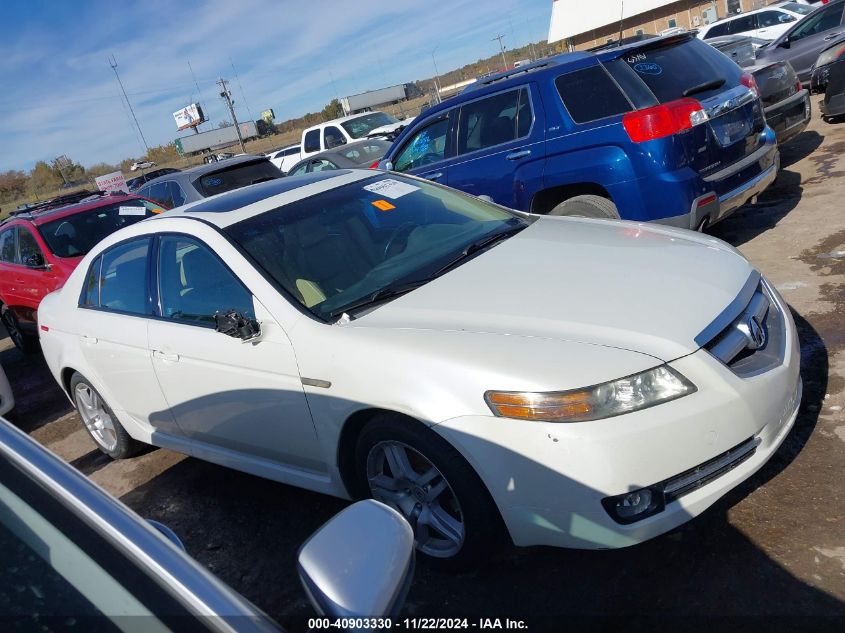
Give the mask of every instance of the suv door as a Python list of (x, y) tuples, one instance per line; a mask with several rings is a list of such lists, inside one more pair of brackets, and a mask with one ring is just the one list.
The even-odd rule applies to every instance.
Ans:
[[(149, 340), (156, 374), (181, 432), (193, 443), (191, 450), (196, 456), (219, 462), (235, 453), (310, 470), (321, 470), (323, 462), (291, 343), (282, 329), (263, 308), (217, 253), (201, 241), (186, 235), (169, 234), (160, 237), (157, 261), (159, 318), (149, 321)], [(250, 318), (258, 318), (263, 332), (259, 339), (250, 343), (216, 332), (214, 316), (233, 309)]]
[(540, 189), (544, 156), (544, 114), (536, 87), (533, 83), (490, 95), (465, 103), (460, 107), (457, 123), (456, 155), (449, 166), (448, 185), (477, 196), (488, 196), (497, 203), (511, 208), (527, 209), (530, 201), (526, 199), (525, 192)]
[(801, 81), (805, 83), (809, 81), (812, 67), (820, 53), (827, 43), (842, 35), (845, 31), (842, 27), (843, 3), (822, 7), (801, 21), (781, 39), (771, 45), (778, 49), (774, 55), (776, 59), (786, 59), (791, 63)]
[(407, 138), (394, 155), (392, 170), (400, 172), (405, 172), (445, 184), (448, 180), (448, 164), (453, 152), (452, 145), (451, 122), (455, 109), (438, 113), (420, 124)]

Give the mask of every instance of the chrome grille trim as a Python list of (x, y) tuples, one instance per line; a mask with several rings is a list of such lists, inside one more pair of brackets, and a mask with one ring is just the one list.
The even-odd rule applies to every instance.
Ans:
[(759, 438), (752, 437), (737, 446), (714, 458), (698, 466), (665, 481), (663, 487), (666, 503), (676, 500), (698, 488), (703, 486), (733, 469), (752, 456), (760, 442)]

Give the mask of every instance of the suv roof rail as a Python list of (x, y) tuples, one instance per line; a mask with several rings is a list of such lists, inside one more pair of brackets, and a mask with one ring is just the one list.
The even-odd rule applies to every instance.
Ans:
[(557, 61), (552, 59), (543, 59), (489, 76), (478, 80), (478, 81), (468, 85), (463, 92), (468, 92), (480, 86), (489, 85), (498, 81), (504, 80), (520, 74), (527, 73), (551, 66), (559, 65)]

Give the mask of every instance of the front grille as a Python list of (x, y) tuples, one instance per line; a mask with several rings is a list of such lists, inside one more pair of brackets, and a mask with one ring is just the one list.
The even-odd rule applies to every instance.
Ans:
[(667, 504), (678, 499), (694, 490), (703, 486), (735, 468), (754, 454), (759, 443), (758, 439), (752, 437), (724, 453), (693, 468), (663, 482), (664, 499)]
[(760, 280), (750, 299), (738, 315), (731, 319), (729, 323), (703, 344), (704, 348), (738, 375), (745, 378), (760, 374), (782, 364), (785, 353), (785, 317), (772, 291), (764, 280)]

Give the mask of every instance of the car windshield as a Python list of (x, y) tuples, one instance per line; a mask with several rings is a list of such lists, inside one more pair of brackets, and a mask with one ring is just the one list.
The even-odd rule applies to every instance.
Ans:
[(417, 287), (487, 247), (527, 226), (530, 220), (478, 198), (432, 184), (391, 174), (378, 176), (342, 186), (240, 222), (226, 229), (227, 233), (252, 257), (273, 281), (318, 317), (327, 320), (374, 300)]
[(373, 130), (382, 126), (393, 124), (399, 122), (395, 118), (383, 112), (373, 112), (361, 116), (341, 123), (342, 126), (351, 137), (355, 139), (363, 138)]
[(53, 254), (59, 257), (79, 257), (85, 255), (90, 249), (107, 236), (121, 228), (128, 226), (162, 211), (159, 205), (140, 199), (132, 199), (92, 209), (40, 224), (38, 229)]
[(243, 163), (237, 163), (229, 167), (219, 169), (196, 180), (193, 184), (203, 196), (207, 197), (246, 186), (278, 178), (283, 175), (281, 171), (267, 159), (253, 162)]
[(812, 6), (799, 4), (795, 2), (788, 2), (777, 6), (780, 8), (788, 10), (801, 15), (807, 15), (813, 12), (816, 9)]

